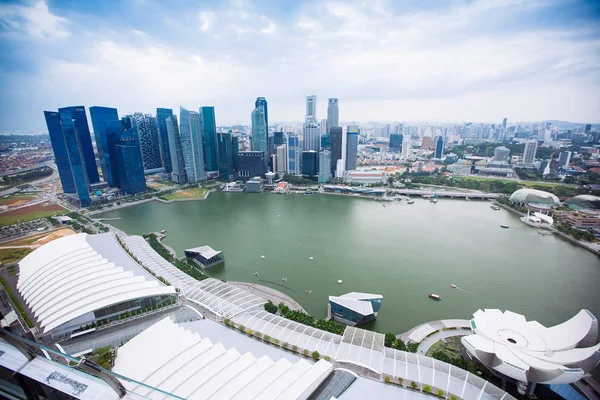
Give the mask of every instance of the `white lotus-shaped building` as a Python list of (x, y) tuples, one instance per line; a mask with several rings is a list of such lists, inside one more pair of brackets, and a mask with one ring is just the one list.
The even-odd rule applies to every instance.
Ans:
[(600, 362), (600, 344), (595, 344), (598, 332), (598, 321), (590, 311), (584, 309), (568, 321), (548, 328), (535, 321), (526, 321), (525, 316), (508, 311), (503, 312), (495, 308), (475, 311), (471, 324), (474, 335), (465, 336), (461, 339), (468, 352), (494, 373), (525, 383), (562, 384), (576, 382)]

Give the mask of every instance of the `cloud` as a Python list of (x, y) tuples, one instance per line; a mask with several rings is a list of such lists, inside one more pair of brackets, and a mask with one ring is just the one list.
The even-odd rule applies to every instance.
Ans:
[(53, 39), (66, 38), (71, 34), (65, 27), (69, 21), (65, 18), (51, 13), (46, 2), (42, 0), (38, 0), (28, 5), (20, 5), (4, 4), (0, 5), (0, 20), (8, 31), (25, 33), (36, 39)]
[(202, 11), (199, 14), (199, 19), (201, 23), (199, 27), (200, 31), (206, 32), (210, 30), (212, 23), (214, 19), (214, 14), (210, 12)]

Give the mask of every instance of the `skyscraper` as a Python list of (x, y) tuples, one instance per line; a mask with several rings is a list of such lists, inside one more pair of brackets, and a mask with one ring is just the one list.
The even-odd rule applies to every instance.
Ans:
[(306, 97), (306, 114), (305, 118), (306, 122), (311, 122), (316, 124), (317, 120), (316, 111), (316, 105), (317, 99), (316, 95), (311, 95)]
[(357, 165), (358, 138), (360, 130), (357, 125), (349, 125), (347, 128), (346, 154), (346, 163), (345, 170), (348, 171), (355, 170)]
[(71, 106), (71, 107), (58, 108), (59, 115), (68, 112), (72, 119), (75, 131), (78, 137), (79, 145), (83, 157), (83, 161), (90, 185), (99, 182), (99, 176), (92, 144), (88, 122), (84, 106)]
[(283, 174), (287, 173), (288, 158), (287, 149), (287, 144), (282, 144), (276, 147), (276, 156), (277, 162), (275, 170), (281, 177)]
[(288, 163), (287, 172), (288, 174), (298, 176), (302, 173), (300, 173), (301, 156), (298, 136), (293, 134), (289, 134), (287, 138)]
[(199, 113), (180, 107), (180, 124), (179, 133), (181, 140), (181, 145), (185, 167), (187, 181), (191, 183), (196, 183), (206, 180), (206, 176), (203, 147), (202, 131)]
[(327, 134), (328, 133), (327, 126), (327, 121), (326, 119), (322, 119), (319, 125), (320, 131), (320, 135), (322, 136)]
[(523, 163), (527, 166), (531, 166), (534, 162), (537, 149), (537, 144), (538, 144), (536, 140), (531, 140), (527, 142), (526, 142), (523, 155)]
[[(89, 194), (90, 190), (90, 184), (87, 171), (84, 154), (75, 121), (69, 109), (63, 109), (59, 111), (60, 123), (62, 127), (63, 135), (69, 160), (76, 192), (81, 207), (86, 207), (91, 205), (91, 199)], [(88, 143), (91, 145), (91, 141)]]
[(586, 124), (585, 129), (585, 134), (588, 135), (591, 133), (591, 124)]
[(171, 179), (177, 183), (182, 184), (187, 182), (187, 178), (185, 170), (185, 164), (184, 160), (180, 134), (176, 116), (172, 115), (166, 119), (166, 125), (168, 133), (169, 144), (171, 163)]
[(167, 118), (173, 115), (172, 109), (162, 108), (157, 108), (156, 113), (156, 117), (160, 140), (161, 148), (160, 148), (162, 160), (163, 165), (165, 169), (165, 173), (172, 173), (171, 154), (169, 144), (169, 137), (166, 122)]
[(234, 164), (233, 160), (234, 156), (232, 150), (233, 152), (232, 133), (218, 133), (219, 167), (219, 179), (225, 181), (230, 181), (234, 179)]
[(264, 110), (263, 106), (259, 104), (251, 113), (251, 129), (252, 151), (260, 151), (264, 153), (265, 169), (268, 165), (268, 156), (269, 158), (268, 146), (267, 129)]
[(302, 151), (302, 163), (301, 167), (302, 171), (302, 176), (309, 178), (317, 178), (319, 171), (319, 153), (313, 150), (308, 151)]
[(266, 99), (263, 97), (257, 97), (256, 101), (255, 102), (255, 108), (257, 108), (260, 106), (262, 106), (264, 114), (265, 123), (267, 134), (268, 134), (269, 123), (268, 116), (268, 105)]
[(205, 168), (206, 170), (211, 172), (218, 171), (219, 166), (218, 159), (218, 153), (217, 138), (215, 112), (214, 107), (210, 106), (200, 107), (201, 122), (200, 120), (201, 126), (200, 126), (203, 144), (203, 149)]
[(408, 157), (411, 153), (412, 147), (411, 140), (411, 136), (408, 135), (404, 135), (403, 139), (402, 148), (402, 156), (404, 157)]
[(325, 183), (330, 182), (332, 177), (331, 168), (331, 152), (328, 150), (322, 150), (319, 154), (319, 166), (318, 183)]
[(160, 151), (159, 136), (158, 128), (156, 119), (150, 115), (145, 115), (141, 113), (133, 113), (133, 121), (137, 130), (144, 170), (150, 170), (162, 167)]
[(264, 152), (260, 151), (245, 151), (241, 152), (238, 152), (237, 156), (238, 162), (238, 176), (240, 179), (247, 180), (254, 177), (259, 176), (264, 177), (266, 169), (265, 167)]
[(573, 152), (567, 151), (563, 151), (565, 152), (560, 152), (558, 160), (559, 166), (559, 168), (564, 168), (568, 166), (572, 153)]
[(307, 119), (303, 126), (303, 151), (320, 151), (320, 130), (318, 125), (315, 120), (312, 122)]
[(435, 151), (434, 158), (439, 159), (443, 158), (444, 139), (441, 135), (437, 137), (435, 147)]
[(144, 173), (144, 168), (137, 129), (134, 117), (130, 116), (123, 118), (123, 129), (119, 140), (115, 146), (116, 158), (117, 159), (120, 188), (127, 194), (132, 195), (147, 190)]
[(509, 149), (503, 146), (499, 146), (494, 149), (494, 155), (493, 160), (497, 162), (508, 162), (510, 151)]
[(331, 153), (330, 158), (331, 156), (331, 173), (335, 174), (337, 164), (337, 160), (342, 159), (342, 151), (343, 133), (343, 129), (340, 127), (332, 127), (329, 132), (330, 132)]
[(401, 152), (402, 150), (403, 135), (401, 134), (390, 134), (389, 145), (389, 149), (390, 151), (394, 151)]
[(58, 112), (54, 111), (44, 111), (45, 118), (54, 155), (55, 161), (64, 193), (76, 193), (75, 183), (63, 132)]
[(283, 132), (281, 131), (275, 131), (273, 137), (274, 135), (274, 145), (277, 146), (284, 144), (285, 144), (285, 136)]
[(503, 121), (502, 126), (504, 131), (506, 131), (507, 122), (507, 118), (503, 118)]
[(335, 128), (339, 127), (339, 117), (338, 98), (328, 98), (327, 121), (327, 132), (331, 132), (331, 128)]
[(110, 122), (119, 121), (118, 113), (116, 108), (94, 106), (89, 108), (90, 112), (99, 160), (104, 181), (107, 182), (110, 187), (118, 187), (118, 176), (116, 175), (116, 171), (112, 171), (112, 166), (110, 156), (109, 145), (106, 133), (106, 125)]

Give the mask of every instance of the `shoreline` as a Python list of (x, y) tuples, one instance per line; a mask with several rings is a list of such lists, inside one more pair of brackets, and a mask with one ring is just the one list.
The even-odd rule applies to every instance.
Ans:
[(282, 302), (291, 309), (295, 309), (307, 313), (298, 302), (291, 297), (275, 289), (262, 285), (254, 283), (247, 282), (231, 281), (226, 281), (235, 286), (256, 294), (266, 299), (266, 300), (270, 300), (276, 305)]

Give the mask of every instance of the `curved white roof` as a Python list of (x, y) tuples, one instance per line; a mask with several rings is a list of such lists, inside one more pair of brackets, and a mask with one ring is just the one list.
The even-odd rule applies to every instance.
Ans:
[(562, 384), (576, 382), (600, 362), (600, 344), (594, 345), (598, 331), (597, 319), (587, 310), (582, 310), (571, 319), (561, 324), (548, 328), (535, 321), (526, 321), (525, 316), (508, 311), (503, 312), (496, 309), (482, 311), (478, 309), (470, 323), (475, 334), (461, 339), (467, 350), (488, 368), (522, 382), (550, 383)]
[(125, 253), (111, 233), (92, 235), (82, 233), (64, 237), (51, 242), (37, 249), (25, 257), (19, 264), (19, 276), (17, 288), (43, 330), (47, 332), (67, 322), (92, 311), (118, 303), (144, 297), (176, 293), (174, 287), (164, 285), (147, 272)]
[(511, 202), (522, 203), (532, 203), (552, 205), (556, 205), (560, 204), (558, 197), (551, 193), (534, 189), (519, 189), (512, 194), (509, 199)]

